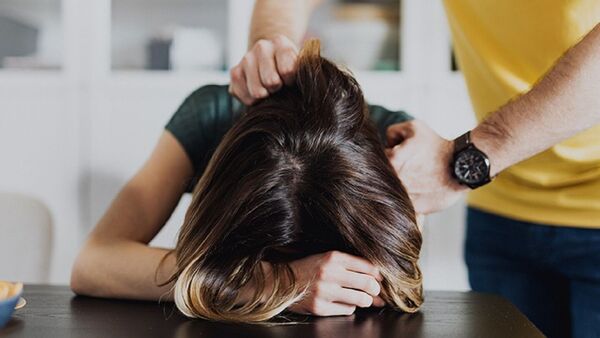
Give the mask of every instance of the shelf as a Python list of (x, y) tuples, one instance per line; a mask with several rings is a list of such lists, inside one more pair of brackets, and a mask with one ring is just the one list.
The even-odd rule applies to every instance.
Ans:
[(315, 13), (308, 26), (308, 35), (320, 38), (322, 42), (323, 55), (354, 70), (397, 70), (401, 69), (400, 53), (401, 49), (400, 43), (401, 11), (402, 0), (356, 1), (326, 0)]
[(207, 84), (224, 84), (229, 83), (229, 73), (224, 71), (203, 71), (187, 72), (183, 73), (167, 71), (113, 71), (102, 83), (106, 89), (112, 92), (127, 91), (141, 92), (146, 91), (154, 93), (173, 93), (186, 92)]
[[(0, 69), (0, 95), (5, 119), (0, 119), (0, 126), (5, 126), (2, 141), (8, 151), (3, 165), (15, 176), (4, 185), (10, 189), (34, 193), (47, 201), (55, 212), (56, 240), (51, 283), (68, 283), (69, 269), (84, 236), (97, 221), (119, 189), (146, 159), (168, 119), (192, 90), (209, 83), (224, 84), (229, 82), (228, 68), (240, 61), (247, 49), (247, 40), (254, 0), (0, 0), (0, 17), (16, 18), (38, 28), (40, 34), (35, 44), (35, 53), (43, 56), (40, 66), (30, 66), (23, 69)], [(323, 0), (310, 23), (308, 36), (322, 38), (323, 55), (350, 66), (362, 88), (367, 101), (391, 109), (400, 109), (426, 121), (446, 138), (453, 138), (473, 124), (471, 109), (462, 74), (450, 71), (450, 37), (441, 1), (405, 0)], [(152, 36), (169, 37), (177, 27), (205, 28), (214, 31), (223, 48), (219, 64), (211, 69), (178, 71), (146, 70), (146, 47)], [(336, 18), (353, 18), (357, 14), (335, 12), (335, 6), (344, 6), (343, 2), (367, 2), (378, 6), (382, 3), (398, 4), (390, 24), (384, 23), (375, 14), (361, 20), (380, 20), (379, 31), (370, 32), (356, 21)], [(343, 58), (360, 52), (377, 50), (371, 44), (382, 46), (387, 38), (393, 54), (392, 59), (396, 64), (391, 71), (373, 70), (387, 67), (377, 66), (380, 55), (356, 61)], [(171, 245), (185, 212), (187, 200), (170, 222), (171, 227), (163, 242)], [(44, 168), (44, 176), (37, 182), (31, 174), (20, 167), (33, 160), (27, 168)], [(14, 151), (12, 143), (22, 137), (27, 151)], [(8, 30), (0, 25), (0, 50), (9, 45), (3, 37)], [(464, 271), (460, 259), (449, 262), (453, 271)], [(428, 248), (438, 254), (440, 245)], [(432, 271), (425, 261), (424, 272)], [(434, 279), (432, 285), (446, 282)], [(343, 52), (333, 50), (338, 44)], [(434, 256), (433, 252), (425, 253), (425, 257)]]
[[(225, 71), (203, 71), (183, 72), (161, 71), (145, 71), (113, 71), (106, 81), (114, 85), (133, 87), (161, 87), (165, 86), (204, 83), (229, 83), (230, 80), (229, 73)], [(353, 74), (361, 84), (365, 83), (374, 84), (378, 83), (384, 86), (391, 83), (400, 83), (405, 81), (405, 78), (401, 72), (389, 71), (358, 71)]]
[[(45, 38), (62, 46), (63, 34), (71, 45), (68, 49), (69, 55), (64, 59), (70, 62), (64, 70), (30, 69), (17, 70), (0, 68), (0, 84), (21, 86), (64, 82), (68, 80), (71, 84), (85, 83), (105, 89), (167, 91), (172, 87), (178, 90), (187, 89), (210, 83), (228, 83), (230, 79), (226, 69), (240, 59), (246, 49), (245, 43), (252, 5), (250, 0), (175, 0), (167, 2), (160, 0), (98, 0), (81, 19), (79, 15), (85, 6), (74, 0), (4, 0), (0, 4), (0, 10), (10, 16), (31, 18), (44, 17), (40, 25), (49, 28)], [(409, 92), (436, 87), (446, 87), (462, 83), (459, 72), (451, 70), (451, 51), (448, 32), (443, 19), (442, 6), (413, 0), (325, 0), (310, 22), (307, 37), (314, 36), (322, 39), (323, 55), (351, 69), (366, 92), (373, 93), (374, 89), (387, 95), (393, 86)], [(190, 67), (179, 70), (146, 70), (146, 47), (152, 36), (182, 28), (187, 28), (212, 30), (221, 43), (222, 52), (218, 66), (206, 69)], [(392, 70), (374, 70), (381, 65), (378, 55), (359, 55), (361, 50), (392, 50), (396, 64)], [(381, 28), (378, 48), (369, 47), (375, 33), (360, 29), (366, 24)], [(62, 34), (63, 14), (68, 27), (88, 25), (78, 33)], [(344, 59), (339, 56), (358, 56), (358, 59)], [(187, 43), (192, 46), (196, 40), (193, 36)], [(71, 60), (85, 60), (74, 65)], [(197, 51), (192, 55), (203, 55)]]
[(63, 43), (63, 31), (61, 7), (61, 0), (2, 0), (0, 4), (0, 68), (21, 69), (59, 69), (62, 65)]
[(193, 70), (219, 70), (226, 69), (226, 61), (228, 30), (228, 2), (221, 0), (173, 0), (167, 1), (111, 0), (111, 66), (112, 70), (170, 69)]
[(22, 88), (27, 87), (36, 88), (59, 85), (67, 83), (68, 78), (64, 72), (59, 70), (22, 70), (0, 69), (0, 87), (7, 88), (13, 87), (18, 88)]
[(109, 77), (109, 80), (119, 82), (143, 83), (156, 81), (157, 82), (182, 81), (186, 82), (195, 79), (199, 79), (203, 81), (208, 80), (221, 81), (229, 79), (229, 73), (226, 71), (169, 71), (154, 71), (132, 70), (121, 70), (119, 71), (113, 71)]

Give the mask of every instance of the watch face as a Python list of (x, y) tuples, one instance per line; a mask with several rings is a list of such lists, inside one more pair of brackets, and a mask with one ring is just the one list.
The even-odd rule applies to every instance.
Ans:
[(454, 163), (454, 174), (462, 183), (476, 185), (485, 181), (489, 175), (489, 161), (485, 155), (476, 149), (466, 149), (458, 154)]

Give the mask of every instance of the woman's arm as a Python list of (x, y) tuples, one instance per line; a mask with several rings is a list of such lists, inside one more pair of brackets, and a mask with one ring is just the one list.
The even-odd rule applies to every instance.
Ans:
[[(148, 246), (153, 237), (158, 233), (173, 211), (194, 173), (194, 167), (188, 153), (194, 158), (207, 156), (214, 143), (212, 138), (220, 139), (222, 129), (226, 129), (226, 121), (235, 121), (234, 117), (225, 112), (234, 106), (222, 103), (224, 89), (214, 85), (197, 91), (186, 100), (169, 123), (150, 158), (140, 171), (126, 184), (90, 235), (74, 265), (71, 278), (71, 288), (77, 293), (91, 296), (155, 300), (162, 297), (166, 300), (172, 300), (171, 285), (160, 287), (156, 284), (169, 278), (175, 269), (176, 257), (167, 250)], [(298, 282), (302, 285), (307, 285), (309, 292), (302, 300), (290, 307), (292, 311), (322, 315), (349, 314), (357, 307), (382, 306), (384, 301), (378, 296), (380, 289), (377, 281), (382, 279), (376, 267), (362, 258), (336, 252), (328, 252), (307, 257), (290, 263)], [(189, 135), (189, 121), (193, 121), (196, 113), (204, 114), (203, 122), (196, 130), (204, 132), (197, 135), (193, 132)], [(255, 286), (249, 284), (241, 293), (241, 301), (248, 300), (253, 293)], [(200, 161), (194, 161), (199, 170), (204, 166)], [(266, 285), (271, 284), (268, 271)], [(157, 269), (165, 256), (166, 258), (157, 273)], [(186, 145), (187, 152), (182, 145)]]
[(170, 289), (172, 285), (160, 287), (156, 283), (166, 280), (175, 269), (175, 257), (169, 254), (157, 274), (157, 268), (169, 250), (147, 246), (171, 215), (193, 174), (193, 167), (183, 148), (170, 132), (165, 131), (149, 159), (138, 173), (124, 186), (102, 218), (91, 233), (75, 262), (71, 277), (71, 287), (75, 293), (93, 296), (155, 300), (163, 296), (167, 299), (171, 299)]

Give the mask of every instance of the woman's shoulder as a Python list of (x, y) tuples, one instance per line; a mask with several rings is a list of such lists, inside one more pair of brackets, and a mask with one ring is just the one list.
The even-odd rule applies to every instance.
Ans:
[(197, 128), (199, 132), (206, 132), (206, 127), (212, 127), (216, 125), (220, 125), (222, 121), (229, 123), (241, 110), (243, 106), (236, 98), (229, 94), (227, 85), (221, 85), (211, 84), (197, 88), (185, 98), (171, 119), (169, 125), (183, 127), (187, 129), (192, 128)]
[(223, 109), (232, 110), (237, 110), (242, 107), (242, 104), (228, 92), (228, 85), (210, 84), (199, 87), (189, 94), (181, 106), (199, 112), (206, 112), (206, 110), (225, 110)]
[(376, 124), (392, 124), (404, 122), (408, 121), (413, 119), (413, 117), (407, 113), (403, 111), (399, 110), (391, 110), (379, 105), (369, 105), (369, 110), (371, 118)]
[(374, 124), (378, 131), (382, 140), (386, 139), (387, 128), (391, 125), (408, 121), (413, 119), (412, 116), (403, 111), (397, 110), (390, 110), (384, 107), (377, 105), (369, 105), (369, 111), (371, 120)]
[(227, 85), (211, 85), (201, 86), (186, 97), (172, 116), (165, 127), (182, 145), (193, 164), (196, 172), (200, 174), (204, 169), (212, 153), (222, 137), (240, 114), (243, 107), (241, 103), (229, 94)]
[(192, 91), (192, 93), (188, 95), (187, 99), (195, 100), (200, 99), (206, 98), (212, 96), (218, 96), (224, 98), (228, 97), (228, 85), (216, 84), (210, 84), (204, 85), (199, 87)]

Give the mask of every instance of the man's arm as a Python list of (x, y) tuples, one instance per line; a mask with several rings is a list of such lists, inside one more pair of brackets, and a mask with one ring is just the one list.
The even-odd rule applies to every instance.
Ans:
[[(472, 131), (471, 138), (474, 144), (489, 156), (491, 164), (491, 175), (495, 175), (506, 168), (538, 153), (580, 132), (600, 123), (600, 23), (594, 29), (564, 55), (546, 75), (527, 93), (511, 101), (492, 114)], [(456, 183), (450, 176), (449, 165), (453, 150), (452, 142), (442, 138), (421, 122), (415, 121), (391, 126), (388, 130), (388, 144), (394, 147), (386, 152), (398, 175), (406, 187), (419, 213), (428, 213), (441, 210), (453, 203), (466, 188)]]
[(495, 175), (509, 166), (534, 155), (582, 131), (600, 123), (600, 24), (598, 24), (582, 41), (566, 53), (538, 84), (525, 94), (507, 104), (491, 115), (472, 131), (472, 141), (489, 156), (491, 161), (491, 175)]
[(256, 0), (251, 23), (251, 30), (249, 38), (249, 47), (253, 46), (258, 40), (263, 39), (270, 40), (279, 35), (287, 36), (297, 47), (305, 33), (310, 16), (315, 7), (323, 1), (321, 0)]
[(251, 105), (259, 99), (264, 98), (280, 89), (282, 85), (293, 83), (299, 44), (305, 32), (311, 14), (315, 8), (322, 0), (257, 0), (254, 8), (249, 39), (249, 50), (240, 63), (231, 69), (231, 82), (229, 92), (246, 105)]

